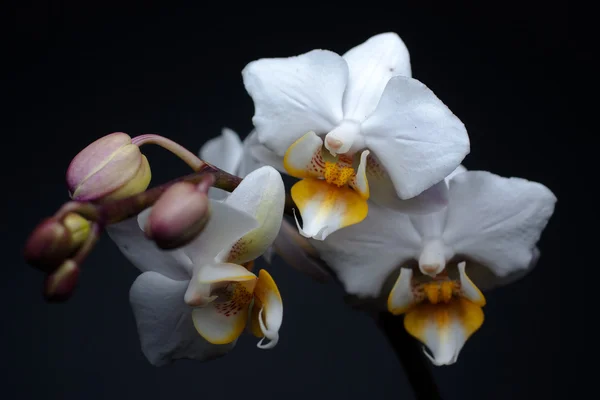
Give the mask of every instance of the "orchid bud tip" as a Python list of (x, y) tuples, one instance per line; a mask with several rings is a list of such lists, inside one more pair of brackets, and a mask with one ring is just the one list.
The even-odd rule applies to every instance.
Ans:
[(79, 201), (101, 201), (114, 200), (126, 197), (142, 192), (148, 187), (151, 177), (150, 167), (146, 158), (141, 152), (138, 146), (133, 144), (130, 136), (121, 132), (116, 132), (100, 138), (83, 149), (70, 163), (66, 176), (69, 192), (72, 198)]
[(68, 244), (69, 240), (69, 236), (66, 228), (57, 220), (53, 218), (48, 218), (39, 224), (30, 235), (25, 245), (24, 252), (24, 257), (27, 263), (45, 272), (50, 272), (60, 265), (65, 258), (69, 256), (72, 250)]
[(90, 222), (77, 214), (71, 213), (66, 215), (62, 222), (55, 218), (48, 218), (40, 223), (29, 236), (24, 248), (24, 257), (26, 262), (32, 266), (45, 272), (50, 273), (57, 268), (80, 247), (87, 238), (90, 233)]
[(44, 284), (44, 295), (47, 301), (54, 302), (63, 302), (69, 299), (73, 292), (77, 284), (80, 270), (74, 260), (66, 260), (58, 269), (47, 277)]
[(180, 247), (190, 242), (203, 230), (209, 219), (209, 200), (206, 194), (198, 190), (195, 184), (180, 182), (169, 188), (158, 200), (152, 209), (145, 230), (147, 237), (155, 241), (158, 247), (166, 250)]

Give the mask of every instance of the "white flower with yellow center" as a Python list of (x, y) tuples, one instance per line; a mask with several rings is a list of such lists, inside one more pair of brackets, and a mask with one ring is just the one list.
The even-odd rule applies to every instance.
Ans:
[(250, 320), (250, 331), (260, 338), (259, 347), (270, 348), (276, 345), (283, 315), (281, 296), (271, 276), (262, 269), (257, 276), (250, 271), (253, 260), (260, 256), (272, 243), (280, 229), (284, 204), (284, 186), (280, 175), (274, 168), (266, 166), (251, 172), (224, 201), (210, 200), (211, 217), (203, 232), (188, 245), (174, 251), (160, 251), (143, 233), (150, 210), (145, 211), (135, 218), (111, 226), (108, 232), (124, 254), (143, 272), (135, 281), (130, 292), (130, 299), (138, 327), (143, 352), (153, 365), (162, 365), (179, 358), (205, 360), (222, 355), (231, 349)]
[[(201, 159), (232, 174), (243, 177), (252, 171), (268, 164), (280, 170), (285, 171), (282, 160), (259, 143), (255, 129), (242, 141), (234, 131), (228, 128), (223, 128), (220, 135), (209, 140), (200, 148), (199, 155)], [(329, 274), (324, 268), (322, 261), (311, 256), (303, 246), (311, 247), (304, 241), (298, 241), (297, 228), (284, 219), (279, 233), (272, 246), (263, 254), (263, 258), (270, 264), (275, 253), (283, 257), (287, 264), (321, 281), (329, 279)], [(220, 199), (225, 198), (229, 193), (217, 188), (210, 188), (209, 197)]]
[(522, 276), (534, 266), (539, 255), (536, 244), (554, 210), (556, 199), (552, 192), (541, 184), (518, 178), (505, 178), (483, 171), (458, 171), (447, 180), (449, 188), (449, 205), (443, 210), (427, 215), (406, 215), (377, 206), (371, 207), (369, 214), (361, 224), (336, 232), (323, 241), (312, 241), (320, 256), (336, 273), (348, 293), (363, 297), (379, 297), (387, 279), (400, 268), (400, 274), (388, 298), (388, 310), (395, 314), (406, 314), (404, 322), (406, 329), (429, 348), (433, 362), (438, 365), (454, 363), (466, 340), (483, 324), (483, 306), (486, 300), (478, 287), (487, 289), (499, 284), (505, 284)]
[[(459, 165), (470, 149), (469, 139), (464, 125), (426, 86), (411, 77), (408, 51), (400, 38), (394, 32), (375, 36), (341, 56), (328, 50), (314, 50), (296, 57), (263, 59), (249, 63), (243, 70), (244, 85), (254, 102), (255, 112), (253, 119), (259, 142), (281, 159), (311, 130), (322, 140), (322, 144), (332, 156), (342, 155), (356, 163), (367, 150), (364, 163), (365, 185), (368, 180), (370, 198), (377, 203), (403, 211), (429, 212), (445, 206), (445, 199), (439, 195), (440, 186), (422, 200), (407, 204), (401, 200), (412, 199), (438, 184)], [(340, 227), (331, 226), (315, 228), (315, 224), (302, 215), (305, 224), (311, 225), (311, 229), (302, 228), (322, 238)], [(325, 199), (322, 192), (313, 193), (313, 198)], [(336, 208), (324, 207), (339, 215), (341, 211)], [(359, 165), (354, 165), (354, 173), (360, 176)], [(357, 222), (360, 213), (356, 213), (350, 220)]]
[(300, 212), (304, 222), (302, 228), (296, 219), (300, 233), (306, 237), (322, 240), (336, 230), (360, 222), (367, 216), (368, 210), (367, 200), (370, 194), (365, 169), (368, 150), (363, 151), (357, 159), (345, 155), (331, 156), (323, 151), (323, 140), (313, 132), (309, 132), (293, 144), (287, 151), (284, 158), (284, 167), (289, 174), (302, 180), (294, 184), (291, 190), (291, 195)]

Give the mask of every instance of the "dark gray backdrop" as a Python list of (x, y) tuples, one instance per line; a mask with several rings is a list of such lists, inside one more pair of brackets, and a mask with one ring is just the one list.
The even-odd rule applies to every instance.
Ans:
[[(414, 77), (428, 85), (468, 126), (473, 150), (464, 163), (470, 169), (483, 169), (507, 176), (518, 176), (544, 183), (559, 197), (557, 209), (541, 240), (542, 257), (536, 270), (522, 281), (488, 294), (485, 324), (466, 345), (456, 366), (435, 369), (435, 377), (446, 399), (503, 399), (554, 398), (565, 386), (562, 356), (561, 336), (564, 278), (559, 275), (560, 157), (558, 136), (566, 133), (566, 91), (558, 74), (567, 36), (566, 9), (544, 4), (510, 2), (491, 6), (472, 2), (451, 4), (337, 6), (330, 11), (290, 2), (287, 10), (272, 9), (244, 11), (229, 3), (221, 10), (191, 2), (157, 8), (147, 2), (105, 2), (94, 7), (73, 1), (19, 2), (8, 13), (12, 23), (5, 41), (9, 47), (3, 62), (9, 69), (4, 86), (3, 149), (2, 247), (5, 257), (0, 285), (2, 312), (2, 390), (9, 399), (168, 399), (187, 398), (338, 399), (412, 399), (402, 369), (383, 336), (368, 317), (345, 306), (338, 287), (315, 283), (278, 261), (270, 270), (283, 292), (286, 310), (280, 343), (273, 351), (256, 350), (254, 337), (245, 336), (229, 356), (206, 364), (183, 361), (161, 368), (152, 367), (141, 354), (133, 317), (128, 304), (128, 290), (137, 273), (105, 236), (86, 263), (77, 294), (65, 305), (46, 305), (40, 295), (43, 276), (23, 263), (20, 251), (27, 234), (40, 219), (54, 212), (68, 198), (63, 177), (70, 159), (92, 140), (114, 131), (162, 134), (195, 151), (225, 125), (245, 136), (251, 128), (252, 104), (243, 87), (240, 70), (256, 58), (295, 55), (318, 47), (341, 53), (379, 32), (396, 31), (410, 49)], [(153, 168), (153, 183), (162, 182), (189, 171), (162, 149), (144, 148)]]

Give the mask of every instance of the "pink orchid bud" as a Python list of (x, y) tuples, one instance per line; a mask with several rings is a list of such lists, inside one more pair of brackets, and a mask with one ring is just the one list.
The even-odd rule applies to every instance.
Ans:
[(46, 278), (44, 285), (44, 295), (48, 301), (57, 302), (66, 301), (71, 295), (73, 293), (78, 281), (80, 270), (74, 260), (66, 260), (60, 267)]
[(154, 241), (161, 249), (173, 249), (184, 245), (190, 242), (203, 230), (209, 219), (209, 200), (205, 191), (192, 183), (180, 182), (169, 188), (157, 201), (151, 211), (145, 228), (146, 236)]
[(87, 238), (90, 231), (90, 222), (77, 214), (71, 213), (64, 218), (62, 222), (55, 218), (49, 218), (43, 221), (36, 227), (27, 240), (24, 251), (25, 260), (29, 264), (45, 272), (52, 272), (57, 268), (80, 247)]
[(149, 185), (151, 178), (150, 167), (146, 157), (142, 154), (138, 146), (133, 144), (130, 136), (121, 132), (115, 132), (99, 139), (89, 145), (74, 158), (69, 166), (66, 177), (70, 195), (74, 200), (83, 201), (96, 201), (100, 202), (127, 197), (144, 191)]

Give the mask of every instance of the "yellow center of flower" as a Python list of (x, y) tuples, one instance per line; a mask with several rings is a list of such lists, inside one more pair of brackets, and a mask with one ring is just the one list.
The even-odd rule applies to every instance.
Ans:
[(327, 183), (335, 185), (339, 187), (346, 186), (356, 173), (353, 168), (349, 166), (343, 165), (337, 162), (325, 162), (325, 166), (324, 177)]
[(453, 296), (456, 296), (460, 294), (460, 283), (455, 281), (448, 281), (443, 281), (429, 282), (422, 285), (422, 289), (425, 297), (431, 304), (437, 304), (441, 302), (448, 304), (451, 300)]

